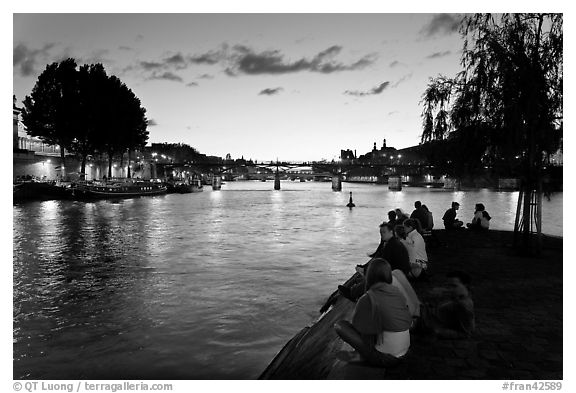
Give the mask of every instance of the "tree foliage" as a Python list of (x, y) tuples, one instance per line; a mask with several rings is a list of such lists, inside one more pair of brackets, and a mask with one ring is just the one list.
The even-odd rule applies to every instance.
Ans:
[(39, 137), (45, 144), (60, 144), (62, 155), (65, 149), (78, 155), (82, 161), (81, 172), (84, 173), (87, 157), (97, 152), (107, 154), (111, 162), (115, 155), (143, 147), (146, 143), (148, 138), (146, 111), (141, 105), (140, 101), (132, 91), (115, 76), (108, 76), (102, 64), (92, 64), (79, 67), (73, 59), (68, 59), (61, 62), (49, 64), (39, 77), (30, 96), (25, 97), (22, 115), (28, 134)]
[(76, 117), (72, 115), (77, 113), (79, 100), (78, 81), (76, 73), (76, 62), (72, 59), (68, 59), (61, 62), (49, 64), (39, 77), (30, 95), (25, 97), (21, 114), (23, 123), (26, 127), (28, 134), (39, 138), (43, 143), (60, 146), (61, 155), (64, 159), (64, 149), (69, 148), (74, 137), (74, 133), (77, 128)]
[[(504, 14), (497, 16), (489, 14), (478, 14), (465, 17), (460, 30), (465, 40), (461, 62), (464, 70), (452, 79), (441, 76), (431, 80), (422, 97), (424, 122), (422, 143), (456, 137), (464, 143), (471, 138), (484, 145), (483, 156), (497, 164), (513, 165), (515, 158), (521, 157), (527, 171), (539, 168), (545, 155), (558, 149), (561, 138), (563, 69), (562, 32), (562, 14)], [(434, 127), (430, 126), (433, 117)], [(483, 137), (478, 140), (479, 132)]]

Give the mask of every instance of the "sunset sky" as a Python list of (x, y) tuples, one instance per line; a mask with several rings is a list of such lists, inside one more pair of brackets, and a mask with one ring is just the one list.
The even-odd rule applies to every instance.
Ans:
[(401, 148), (418, 144), (422, 127), (420, 99), (429, 78), (442, 74), (453, 77), (461, 69), (460, 58), (463, 41), (457, 30), (459, 14), (346, 14), (13, 14), (13, 91), (19, 103), (30, 93), (39, 75), (49, 63), (72, 57), (80, 64), (101, 62), (109, 74), (115, 74), (130, 87), (141, 100), (149, 120), (150, 142), (184, 142), (209, 155), (240, 157), (262, 160), (316, 160), (337, 158), (341, 149), (356, 149), (358, 154), (371, 150), (374, 141), (380, 146), (386, 137), (388, 146)]

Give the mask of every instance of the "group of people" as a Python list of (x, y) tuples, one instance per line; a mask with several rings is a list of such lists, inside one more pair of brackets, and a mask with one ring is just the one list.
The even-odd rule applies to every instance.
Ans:
[[(474, 216), (471, 222), (466, 224), (466, 227), (471, 230), (489, 230), (491, 217), (485, 209), (485, 206), (481, 203), (477, 203), (475, 206)], [(460, 206), (458, 202), (452, 202), (451, 207), (445, 213), (443, 217), (444, 226), (446, 230), (451, 230), (463, 228), (463, 222), (456, 218), (459, 207)]]
[(338, 335), (355, 349), (358, 357), (374, 366), (387, 367), (395, 365), (407, 352), (410, 346), (410, 334), (434, 334), (440, 337), (458, 338), (470, 336), (475, 328), (474, 308), (470, 290), (471, 280), (465, 272), (452, 272), (447, 275), (445, 286), (432, 290), (432, 298), (426, 303), (421, 302), (410, 282), (424, 274), (428, 268), (428, 258), (422, 232), (430, 229), (433, 225), (431, 212), (419, 201), (414, 204), (415, 209), (410, 218), (399, 209), (389, 212), (389, 221), (380, 224), (381, 241), (376, 251), (370, 255), (371, 259), (366, 265), (358, 265), (356, 269), (364, 279), (352, 287), (338, 286), (341, 295), (356, 303), (351, 322), (347, 321), (338, 321), (334, 327)]

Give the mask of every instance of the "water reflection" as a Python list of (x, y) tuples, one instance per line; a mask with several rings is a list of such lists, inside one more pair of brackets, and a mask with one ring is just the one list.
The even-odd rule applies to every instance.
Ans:
[[(270, 182), (225, 183), (221, 191), (119, 201), (86, 203), (67, 201), (30, 203), (13, 207), (14, 295), (13, 311), (14, 378), (59, 378), (256, 378), (284, 343), (310, 321), (327, 295), (352, 273), (354, 264), (367, 261), (366, 253), (374, 251), (379, 241), (378, 226), (385, 218), (388, 210), (399, 207), (410, 213), (414, 200), (422, 200), (434, 214), (436, 226), (442, 226), (441, 216), (454, 199), (461, 204), (459, 216), (464, 222), (470, 220), (475, 203), (483, 202), (493, 217), (491, 228), (512, 229), (518, 193), (503, 193), (484, 191), (456, 193), (430, 189), (405, 189), (401, 192), (389, 192), (386, 187), (344, 183), (342, 192), (332, 192), (330, 183), (282, 183), (283, 191), (274, 191)], [(551, 201), (544, 201), (544, 231), (562, 233), (562, 194), (554, 194)], [(349, 191), (353, 191), (356, 209), (346, 208)]]

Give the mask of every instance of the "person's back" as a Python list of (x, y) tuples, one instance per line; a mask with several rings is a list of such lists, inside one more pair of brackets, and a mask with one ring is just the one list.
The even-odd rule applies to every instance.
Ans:
[(482, 229), (489, 229), (491, 217), (488, 212), (484, 211), (482, 211), (482, 214), (480, 218), (480, 225)]
[(358, 301), (352, 320), (354, 326), (363, 325), (367, 328), (374, 328), (377, 336), (375, 346), (376, 350), (396, 357), (403, 356), (409, 348), (410, 342), (409, 330), (412, 323), (412, 318), (409, 311), (405, 297), (398, 288), (391, 284), (380, 282), (372, 285), (370, 288)]
[(422, 229), (422, 230), (426, 230), (431, 229), (428, 225), (428, 215), (426, 210), (421, 205), (413, 211), (410, 216), (410, 219), (417, 219)]
[(410, 345), (410, 335), (409, 330), (412, 323), (412, 318), (408, 308), (406, 299), (399, 289), (392, 284), (392, 275), (390, 266), (385, 260), (375, 259), (369, 264), (366, 276), (366, 286), (368, 290), (358, 301), (354, 309), (351, 323), (345, 320), (339, 321), (333, 326), (338, 335), (360, 353), (360, 355), (372, 365), (384, 367), (395, 365), (408, 350)]
[(447, 210), (446, 211), (442, 219), (444, 223), (445, 229), (451, 229), (454, 227), (454, 223), (456, 218), (456, 212), (452, 207)]

